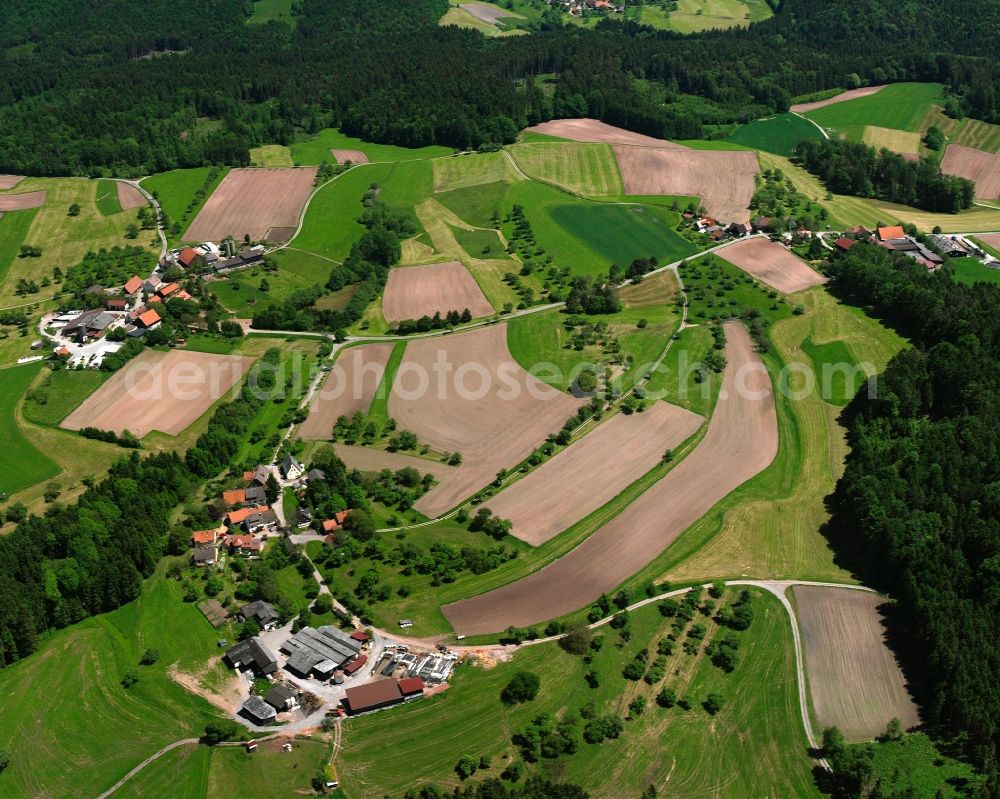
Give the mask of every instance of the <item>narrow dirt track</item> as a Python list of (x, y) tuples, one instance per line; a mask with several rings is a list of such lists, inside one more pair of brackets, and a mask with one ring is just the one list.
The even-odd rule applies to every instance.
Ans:
[(768, 466), (777, 453), (778, 434), (774, 400), (768, 375), (742, 325), (732, 322), (727, 323), (727, 365), (717, 405), (705, 436), (695, 451), (631, 505), (566, 556), (522, 579), (499, 589), (441, 608), (457, 633), (471, 635), (494, 633), (512, 626), (525, 627), (567, 614), (593, 601), (603, 592), (610, 591), (648, 564), (687, 528), (733, 490)]
[(885, 87), (885, 85), (875, 85), (846, 91), (832, 97), (823, 100), (792, 105), (789, 110), (793, 113), (800, 114), (807, 113), (811, 111), (831, 105), (871, 95), (876, 93)]

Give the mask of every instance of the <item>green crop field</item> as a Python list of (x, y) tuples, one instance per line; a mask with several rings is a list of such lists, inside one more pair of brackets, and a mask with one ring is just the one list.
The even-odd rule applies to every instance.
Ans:
[(0, 371), (0, 441), (4, 442), (0, 450), (0, 496), (9, 495), (28, 487), (42, 482), (58, 474), (59, 467), (26, 439), (16, 422), (16, 406), (42, 368), (40, 361), (23, 366), (11, 367)]
[(117, 182), (109, 179), (98, 180), (96, 202), (98, 210), (105, 216), (111, 216), (122, 212), (122, 208), (118, 200), (117, 187)]
[[(258, 266), (231, 273), (226, 280), (213, 281), (207, 287), (218, 296), (220, 302), (239, 316), (252, 313), (252, 309), (257, 306), (283, 302), (295, 291), (325, 284), (335, 263), (307, 252), (286, 248), (273, 255), (278, 263), (278, 272), (269, 272)], [(267, 281), (268, 291), (261, 291), (261, 281)]]
[(373, 162), (388, 162), (426, 159), (449, 155), (454, 151), (450, 148), (436, 145), (413, 149), (391, 145), (373, 144), (346, 135), (333, 128), (321, 130), (316, 135), (294, 143), (290, 147), (295, 165), (317, 165), (325, 161), (332, 164), (336, 162), (331, 152), (332, 149), (348, 149), (361, 151)]
[(563, 204), (550, 207), (548, 213), (556, 224), (567, 234), (582, 242), (610, 264), (628, 265), (634, 258), (655, 256), (663, 263), (669, 263), (692, 255), (697, 249), (673, 229), (680, 217), (676, 213), (663, 209), (632, 205), (586, 204)]
[(812, 369), (821, 388), (823, 398), (832, 405), (845, 406), (854, 396), (865, 379), (865, 375), (856, 369), (857, 364), (848, 347), (843, 341), (837, 340), (818, 344), (810, 338), (804, 340), (801, 345), (802, 350), (810, 357)]
[(960, 259), (950, 259), (955, 271), (954, 276), (957, 281), (971, 285), (980, 282), (1000, 284), (1000, 269), (988, 267), (973, 258), (962, 258)]
[[(657, 645), (670, 631), (670, 623), (652, 605), (631, 614), (631, 641), (619, 649), (617, 632), (606, 626), (598, 630), (605, 643), (589, 664), (551, 643), (522, 648), (511, 661), (488, 670), (460, 665), (449, 690), (388, 712), (346, 721), (338, 767), (347, 797), (397, 795), (416, 784), (433, 783), (448, 788), (460, 784), (453, 767), (462, 756), (491, 758), (490, 768), (477, 772), (476, 778), (496, 777), (511, 760), (522, 760), (510, 738), (543, 712), (569, 721), (591, 702), (597, 714), (627, 715), (629, 702), (641, 695), (648, 702), (642, 715), (626, 721), (620, 738), (600, 744), (581, 742), (577, 753), (526, 765), (528, 773), (540, 773), (581, 784), (594, 799), (637, 796), (652, 783), (679, 796), (724, 796), (728, 799), (765, 796), (817, 797), (798, 709), (791, 632), (786, 614), (773, 597), (752, 588), (754, 622), (740, 637), (739, 663), (730, 675), (712, 665), (700, 646), (695, 656), (677, 650), (667, 658), (667, 676), (651, 685), (624, 679), (622, 669), (641, 649), (648, 648), (654, 660)], [(519, 669), (538, 674), (542, 685), (536, 700), (509, 708), (498, 701), (501, 689)], [(691, 702), (691, 710), (658, 707), (653, 698), (664, 685)], [(700, 706), (708, 693), (721, 693), (727, 704), (713, 717)], [(712, 621), (698, 617), (709, 629), (706, 639), (723, 634)], [(597, 673), (598, 687), (591, 689), (583, 678), (588, 669)], [(732, 601), (731, 590), (720, 601)]]
[(435, 195), (436, 199), (459, 217), (471, 225), (486, 227), (493, 224), (492, 215), (503, 207), (509, 187), (508, 183), (499, 181), (485, 184), (441, 192)]
[[(228, 168), (220, 168), (214, 180), (208, 181), (211, 167), (197, 167), (195, 168), (179, 169), (157, 174), (143, 179), (142, 184), (147, 191), (155, 195), (163, 211), (173, 223), (179, 223), (182, 232), (187, 229), (189, 223), (196, 217), (199, 210), (228, 172)], [(172, 245), (178, 243), (182, 234), (171, 234), (168, 229), (168, 239)], [(204, 187), (204, 196), (195, 201), (195, 194)]]
[(30, 422), (46, 426), (56, 426), (88, 397), (102, 385), (111, 373), (94, 370), (63, 370), (51, 372), (31, 393), (24, 406), (24, 416)]
[[(497, 231), (491, 229), (485, 230), (468, 230), (460, 228), (453, 228), (454, 235), (460, 246), (468, 253), (477, 258), (486, 258), (501, 259), (509, 257)], [(512, 269), (514, 265), (512, 261)]]
[(920, 83), (899, 83), (890, 85), (872, 95), (834, 104), (808, 112), (806, 116), (824, 127), (847, 133), (849, 138), (859, 138), (865, 124), (906, 131), (917, 131), (931, 106), (941, 103), (941, 88), (940, 84)]
[(963, 121), (957, 134), (952, 140), (953, 142), (989, 152), (997, 152), (1000, 148), (1000, 125), (992, 124), (969, 118)]
[(810, 122), (790, 112), (765, 119), (753, 121), (738, 128), (728, 137), (728, 141), (788, 157), (792, 155), (797, 144), (802, 140), (821, 139), (823, 134)]
[(503, 151), (487, 153), (472, 153), (434, 159), (432, 163), (434, 180), (434, 192), (442, 192), (505, 181), (519, 179)]
[(624, 190), (616, 159), (610, 145), (599, 143), (568, 142), (564, 143), (523, 143), (510, 146), (508, 150), (520, 169), (531, 178), (562, 188), (572, 193), (587, 196), (620, 196)]
[[(11, 766), (0, 774), (0, 792), (6, 799), (24, 799), (45, 795), (76, 799), (89, 799), (108, 788), (134, 766), (170, 742), (187, 737), (197, 737), (216, 713), (205, 700), (187, 691), (169, 677), (171, 666), (190, 672), (201, 669), (209, 658), (217, 655), (217, 634), (193, 604), (182, 603), (183, 588), (178, 582), (164, 578), (162, 570), (145, 584), (142, 597), (109, 614), (91, 617), (51, 636), (32, 657), (0, 672), (0, 692), (4, 697), (4, 723), (0, 728), (0, 747), (11, 752)], [(150, 667), (137, 664), (147, 646), (159, 650), (160, 660)], [(127, 690), (120, 682), (125, 671), (135, 670), (140, 680)], [(44, 687), (45, 701), (39, 701), (39, 688)]]

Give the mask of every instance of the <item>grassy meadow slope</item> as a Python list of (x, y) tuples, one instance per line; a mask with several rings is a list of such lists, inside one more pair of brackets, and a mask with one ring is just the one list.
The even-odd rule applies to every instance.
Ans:
[(16, 407), (41, 369), (41, 363), (36, 363), (0, 370), (0, 441), (4, 442), (0, 450), (0, 497), (7, 497), (21, 490), (56, 476), (59, 472), (58, 466), (24, 436), (16, 422)]

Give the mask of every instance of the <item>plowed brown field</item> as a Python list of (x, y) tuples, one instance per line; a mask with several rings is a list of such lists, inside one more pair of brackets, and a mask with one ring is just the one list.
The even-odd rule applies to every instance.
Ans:
[(366, 413), (382, 379), (394, 344), (388, 342), (363, 345), (351, 348), (341, 353), (331, 371), (325, 379), (323, 385), (312, 401), (308, 416), (298, 430), (299, 437), (309, 440), (325, 440), (330, 438), (332, 429), (340, 415), (351, 416), (357, 412)]
[(870, 739), (885, 731), (886, 724), (894, 717), (899, 719), (905, 729), (919, 724), (918, 710), (905, 687), (905, 679), (893, 654), (886, 644), (880, 607), (886, 600), (873, 593), (850, 589), (813, 586), (794, 586), (793, 591), (801, 630), (813, 710), (819, 727), (837, 726), (850, 741)]
[(619, 128), (594, 119), (561, 119), (545, 122), (526, 129), (538, 133), (583, 142), (595, 142), (675, 149), (688, 149), (682, 145)]
[(122, 433), (126, 430), (141, 438), (153, 430), (174, 436), (185, 430), (237, 383), (253, 362), (254, 358), (175, 350), (168, 352), (146, 350), (119, 371), (66, 418), (60, 426), (72, 430), (90, 427)]
[(394, 453), (369, 447), (334, 444), (334, 451), (348, 468), (366, 472), (378, 472), (385, 469), (395, 470), (412, 467), (422, 474), (431, 474), (439, 481), (450, 478), (456, 468), (439, 461), (435, 461), (399, 452)]
[(685, 149), (669, 149), (613, 144), (623, 180), (626, 194), (645, 195), (698, 195), (708, 214), (723, 222), (747, 222), (750, 217), (749, 203), (754, 193), (754, 176), (760, 171), (756, 155), (753, 151), (704, 151)]
[(803, 290), (826, 282), (826, 278), (815, 271), (782, 245), (765, 238), (755, 238), (736, 242), (716, 252), (718, 256), (731, 263), (774, 289), (787, 294)]
[(409, 341), (388, 402), (389, 415), (396, 420), (399, 428), (414, 432), (421, 441), (439, 452), (460, 452), (463, 464), (448, 478), (414, 503), (418, 511), (432, 517), (442, 514), (493, 480), (498, 470), (516, 465), (550, 434), (558, 431), (569, 416), (575, 412), (581, 402), (548, 386), (521, 369), (508, 351), (506, 324), (496, 324), (452, 335)]
[(967, 178), (975, 183), (976, 187), (975, 193), (976, 199), (987, 200), (996, 200), (1000, 195), (1000, 153), (995, 154), (958, 144), (949, 144), (941, 164), (941, 170), (946, 174)]
[(704, 420), (701, 416), (679, 407), (656, 401), (645, 412), (631, 415), (618, 414), (522, 479), (514, 483), (484, 505), (500, 517), (512, 521), (512, 534), (535, 546), (543, 543), (602, 506), (656, 465), (666, 450), (674, 448), (695, 432)]
[(458, 634), (482, 634), (498, 632), (511, 625), (522, 627), (553, 619), (583, 607), (642, 569), (721, 499), (769, 465), (778, 451), (778, 429), (770, 378), (753, 347), (750, 337), (740, 323), (727, 322), (726, 367), (718, 402), (705, 436), (696, 449), (654, 486), (567, 555), (523, 579), (481, 595), (445, 606), (441, 609)]
[(118, 180), (117, 185), (117, 193), (119, 204), (123, 210), (130, 210), (141, 207), (146, 204), (146, 198), (135, 186)]
[(0, 190), (7, 190), (13, 188), (24, 179), (24, 176), (0, 174)]
[(353, 164), (368, 164), (369, 160), (366, 154), (359, 150), (339, 149), (333, 149), (330, 151), (339, 164), (343, 164), (349, 161)]
[(452, 310), (460, 312), (468, 308), (473, 318), (492, 315), (494, 311), (470, 272), (463, 264), (456, 260), (446, 263), (394, 268), (390, 270), (383, 297), (383, 315), (387, 321), (392, 322), (407, 319), (418, 319), (424, 315), (432, 316), (437, 312), (444, 314)]
[(42, 207), (45, 203), (47, 194), (45, 190), (7, 195), (0, 195), (0, 212), (23, 210)]
[(277, 227), (297, 227), (300, 214), (312, 191), (314, 178), (317, 170), (313, 168), (239, 168), (230, 170), (205, 204), (185, 234), (185, 239), (191, 241), (218, 240), (231, 235), (241, 240), (246, 233), (254, 240), (263, 240), (269, 229)]

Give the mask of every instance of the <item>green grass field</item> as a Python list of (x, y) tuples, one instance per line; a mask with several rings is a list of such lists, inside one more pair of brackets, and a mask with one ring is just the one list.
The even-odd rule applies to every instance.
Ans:
[(321, 772), (330, 755), (330, 746), (322, 741), (300, 738), (294, 740), (292, 752), (283, 752), (277, 743), (264, 742), (255, 753), (249, 754), (239, 747), (215, 749), (212, 754), (206, 799), (228, 799), (236, 796), (251, 799), (282, 799), (286, 797), (312, 793), (309, 780)]
[[(789, 621), (775, 599), (754, 589), (754, 623), (741, 637), (740, 661), (731, 675), (710, 664), (701, 647), (697, 655), (684, 654), (679, 646), (668, 658), (667, 677), (653, 685), (625, 680), (621, 669), (644, 647), (653, 652), (671, 628), (652, 605), (632, 614), (632, 640), (619, 649), (615, 630), (600, 628), (605, 644), (589, 664), (551, 644), (523, 647), (511, 661), (488, 670), (461, 665), (446, 693), (396, 709), (346, 722), (338, 767), (347, 797), (355, 798), (388, 794), (394, 797), (411, 786), (430, 782), (449, 789), (460, 784), (453, 767), (462, 756), (491, 758), (490, 768), (477, 772), (475, 779), (497, 776), (511, 760), (521, 760), (510, 738), (542, 712), (566, 719), (592, 701), (597, 712), (627, 715), (627, 704), (640, 695), (648, 701), (643, 715), (627, 722), (620, 738), (600, 744), (581, 743), (577, 753), (526, 765), (528, 771), (581, 784), (594, 799), (636, 797), (652, 783), (661, 790), (669, 783), (671, 795), (743, 797), (778, 796), (817, 797), (799, 715)], [(536, 700), (509, 709), (498, 701), (500, 691), (517, 670), (530, 670), (542, 679)], [(660, 708), (653, 699), (663, 685), (690, 699), (692, 709)], [(699, 705), (710, 692), (722, 693), (727, 704), (713, 717)], [(583, 677), (590, 668), (598, 674), (599, 687), (589, 688)], [(698, 617), (709, 629), (706, 640), (715, 633), (715, 623)]]
[(809, 337), (801, 343), (802, 350), (811, 358), (813, 371), (822, 388), (823, 398), (832, 405), (845, 406), (854, 396), (864, 380), (864, 375), (856, 371), (856, 361), (846, 344), (839, 340), (818, 344)]
[(487, 153), (472, 153), (434, 159), (432, 163), (435, 192), (444, 192), (503, 181), (519, 179), (503, 151)]
[(203, 745), (192, 744), (170, 751), (146, 767), (113, 794), (114, 799), (154, 799), (158, 797), (169, 797), (173, 799), (207, 799), (208, 782), (213, 756), (216, 750)]
[(504, 205), (510, 184), (500, 181), (480, 185), (444, 191), (435, 195), (436, 199), (468, 224), (483, 227), (491, 226), (494, 212), (498, 212)]
[(792, 155), (797, 144), (801, 141), (822, 138), (820, 131), (810, 122), (794, 114), (786, 113), (765, 119), (753, 121), (741, 126), (728, 137), (728, 141), (787, 157)]
[(122, 212), (122, 208), (118, 200), (117, 187), (116, 181), (105, 179), (98, 180), (96, 203), (98, 209), (104, 216), (111, 216)]
[(16, 406), (42, 368), (40, 361), (22, 366), (8, 368), (0, 371), (0, 441), (4, 442), (0, 450), (0, 496), (9, 495), (52, 478), (60, 472), (58, 466), (25, 438), (16, 421)]
[(221, 168), (216, 178), (208, 184), (204, 197), (188, 212), (188, 208), (196, 193), (207, 182), (211, 167), (198, 167), (194, 168), (179, 169), (150, 176), (142, 181), (143, 188), (155, 195), (163, 210), (171, 221), (179, 224), (182, 232), (177, 235), (171, 235), (168, 229), (168, 239), (172, 245), (178, 243), (189, 224), (196, 216), (201, 207), (228, 172), (228, 168)]
[(271, 144), (250, 149), (251, 166), (259, 167), (292, 167), (294, 164), (290, 149), (283, 145)]
[(686, 328), (681, 332), (659, 368), (644, 385), (647, 395), (684, 407), (707, 418), (713, 407), (721, 382), (721, 376), (709, 370), (700, 380), (696, 366), (711, 352), (714, 339), (707, 325), (699, 325)]
[[(497, 231), (493, 230), (468, 230), (460, 228), (453, 228), (454, 235), (460, 246), (468, 253), (477, 258), (483, 258), (500, 259), (509, 257)], [(512, 260), (512, 269), (514, 264)]]
[(24, 416), (30, 422), (46, 426), (56, 426), (88, 397), (101, 386), (111, 374), (95, 370), (73, 370), (64, 369), (49, 374), (33, 392), (33, 397), (26, 400), (24, 407)]
[(630, 205), (565, 204), (551, 207), (548, 212), (555, 222), (569, 234), (586, 244), (608, 262), (625, 266), (636, 258), (655, 256), (663, 263), (669, 263), (692, 255), (697, 249), (675, 232), (674, 227), (679, 219), (676, 213), (664, 209)]
[(232, 354), (235, 349), (240, 346), (240, 339), (236, 338), (221, 338), (216, 336), (202, 335), (188, 337), (183, 349), (198, 352), (214, 354)]
[[(193, 673), (219, 652), (215, 644), (218, 635), (194, 606), (182, 602), (183, 589), (178, 582), (164, 578), (162, 569), (144, 585), (143, 597), (113, 612), (89, 618), (52, 636), (28, 659), (0, 672), (0, 692), (4, 697), (4, 723), (0, 728), (0, 747), (11, 752), (12, 765), (0, 774), (0, 795), (10, 799), (26, 799), (45, 795), (77, 799), (92, 799), (145, 758), (168, 743), (186, 737), (197, 737), (216, 713), (206, 701), (184, 689), (168, 677), (171, 666)], [(160, 660), (152, 666), (140, 666), (137, 661), (148, 646), (159, 650)], [(127, 690), (119, 684), (125, 671), (135, 670), (140, 681)], [(39, 690), (44, 690), (45, 701), (39, 701)]]
[(906, 131), (917, 131), (931, 106), (941, 103), (941, 89), (940, 84), (918, 83), (900, 83), (890, 85), (872, 95), (834, 104), (808, 112), (806, 116), (826, 128), (830, 128), (842, 133), (847, 133), (849, 138), (860, 138), (863, 126), (870, 125)]
[(975, 259), (969, 258), (952, 259), (951, 263), (955, 269), (954, 276), (957, 281), (971, 285), (980, 282), (1000, 284), (1000, 269), (987, 267)]
[(1000, 125), (992, 124), (969, 118), (964, 120), (957, 134), (953, 139), (953, 142), (989, 152), (997, 152), (1000, 148)]
[(401, 341), (394, 344), (392, 351), (386, 365), (385, 372), (373, 398), (368, 413), (369, 417), (377, 422), (381, 428), (389, 421), (388, 404), (389, 397), (397, 372), (405, 354), (406, 342)]
[[(227, 280), (212, 281), (207, 287), (218, 296), (220, 302), (239, 316), (251, 315), (255, 307), (284, 302), (295, 291), (325, 284), (335, 264), (310, 253), (289, 249), (283, 249), (274, 255), (279, 265), (278, 272), (270, 272), (256, 266), (230, 274)], [(261, 290), (261, 283), (265, 279), (269, 287), (266, 292)]]
[(610, 145), (598, 143), (568, 142), (564, 143), (523, 143), (510, 146), (508, 150), (521, 170), (530, 177), (541, 182), (551, 184), (575, 194), (587, 196), (620, 196), (624, 191), (622, 180), (615, 157)]
[(452, 148), (434, 145), (416, 149), (412, 149), (391, 145), (374, 144), (342, 134), (338, 130), (330, 128), (322, 130), (314, 136), (293, 143), (290, 147), (295, 165), (317, 165), (323, 162), (336, 163), (330, 149), (348, 149), (361, 151), (373, 162), (391, 162), (434, 158), (452, 154)]
[(0, 287), (4, 282), (6, 277), (18, 255), (19, 248), (24, 242), (38, 209), (32, 209), (14, 212), (7, 212), (0, 215)]
[(247, 24), (262, 24), (272, 21), (281, 21), (295, 27), (295, 18), (291, 13), (293, 0), (253, 0), (252, 6), (253, 12), (252, 16), (248, 18)]

